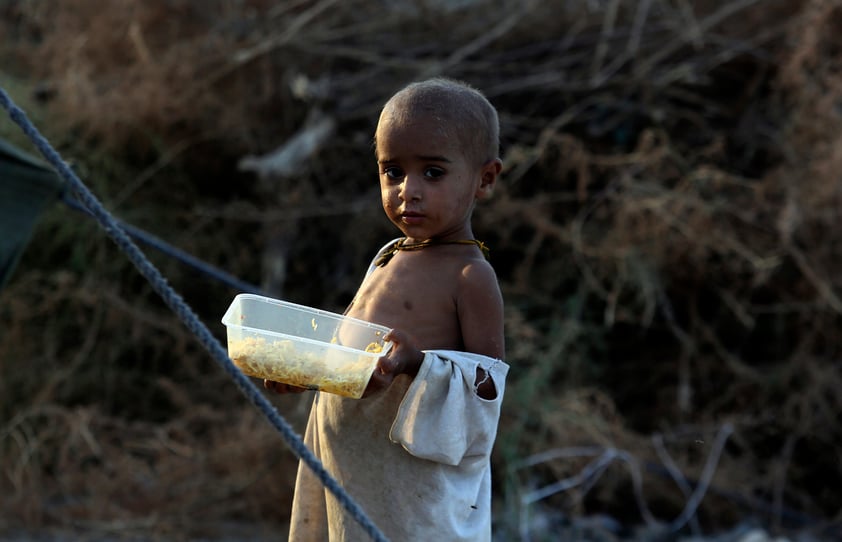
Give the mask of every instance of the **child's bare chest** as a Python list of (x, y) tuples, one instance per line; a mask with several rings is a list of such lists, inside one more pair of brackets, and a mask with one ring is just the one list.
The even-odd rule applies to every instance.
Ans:
[(458, 347), (461, 342), (458, 320), (457, 291), (458, 272), (452, 266), (439, 264), (428, 258), (400, 258), (396, 257), (385, 266), (378, 268), (368, 276), (361, 286), (349, 311), (349, 315), (390, 327), (402, 329), (414, 335), (421, 348)]

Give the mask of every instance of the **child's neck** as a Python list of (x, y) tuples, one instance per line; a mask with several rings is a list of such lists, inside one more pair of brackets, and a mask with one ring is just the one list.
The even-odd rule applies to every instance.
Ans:
[(414, 251), (421, 250), (428, 247), (440, 245), (476, 245), (481, 251), (487, 260), (489, 257), (489, 250), (483, 242), (476, 239), (467, 239), (447, 240), (429, 239), (418, 242), (407, 242), (407, 238), (402, 238), (395, 242), (386, 250), (382, 254), (375, 263), (379, 267), (385, 266), (398, 251)]

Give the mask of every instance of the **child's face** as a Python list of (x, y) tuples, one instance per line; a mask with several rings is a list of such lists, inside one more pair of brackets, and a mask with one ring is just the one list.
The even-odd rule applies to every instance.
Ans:
[(387, 216), (410, 240), (419, 241), (436, 237), (443, 240), (473, 237), (470, 224), (475, 199), (491, 192), (499, 169), (499, 161), (493, 161), (479, 167), (468, 158), (453, 129), (447, 129), (447, 123), (424, 117), (398, 121), (385, 116), (378, 125), (376, 153), (379, 169), (382, 203)]

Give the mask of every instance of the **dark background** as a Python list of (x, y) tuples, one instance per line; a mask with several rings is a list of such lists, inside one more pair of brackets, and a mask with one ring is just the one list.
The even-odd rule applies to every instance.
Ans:
[[(483, 90), (500, 112), (505, 170), (494, 197), (475, 212), (475, 233), (489, 245), (506, 301), (507, 361), (512, 366), (494, 458), (495, 528), (500, 540), (546, 540), (588, 518), (600, 518), (599, 536), (630, 536), (639, 525), (668, 536), (721, 533), (754, 523), (771, 533), (830, 537), (842, 503), (840, 334), (842, 249), (839, 239), (842, 105), (841, 6), (821, 0), (498, 2), (167, 0), (97, 2), (84, 0), (23, 2), (0, 2), (0, 83), (115, 216), (284, 299), (340, 312), (349, 301), (374, 251), (397, 234), (381, 214), (371, 139), (380, 104), (411, 80), (440, 75), (464, 80)], [(0, 301), (0, 531), (71, 529), (87, 535), (186, 539), (227, 532), (269, 537), (285, 529), (295, 471), (294, 456), (98, 227), (84, 215), (58, 202), (44, 214)], [(149, 247), (147, 254), (222, 341), (220, 318), (237, 291)], [(282, 414), (301, 431), (310, 397), (272, 397)], [(0, 136), (32, 154), (37, 153), (10, 120), (0, 120)]]

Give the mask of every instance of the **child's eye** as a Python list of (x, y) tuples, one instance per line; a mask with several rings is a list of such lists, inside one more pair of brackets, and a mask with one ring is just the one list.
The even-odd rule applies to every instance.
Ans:
[(424, 175), (429, 178), (434, 178), (432, 179), (438, 178), (444, 175), (445, 171), (441, 168), (437, 167), (429, 167), (424, 171)]
[(383, 174), (385, 174), (389, 179), (396, 180), (403, 178), (404, 174), (401, 168), (392, 166), (393, 167), (388, 167), (383, 170)]

